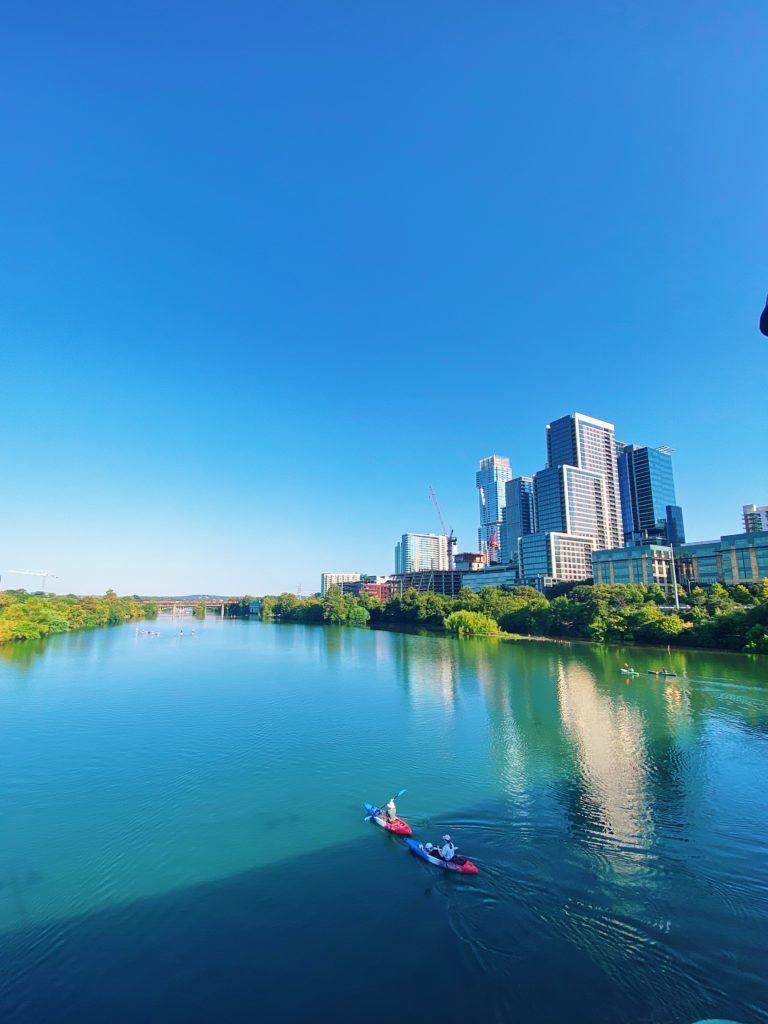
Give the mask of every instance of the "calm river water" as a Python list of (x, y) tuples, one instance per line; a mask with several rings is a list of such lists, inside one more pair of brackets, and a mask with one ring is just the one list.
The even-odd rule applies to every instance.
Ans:
[[(159, 637), (137, 637), (134, 624), (0, 649), (0, 1020), (7, 1021), (386, 1021), (438, 1017), (455, 1021), (688, 1024), (704, 1016), (768, 1022), (768, 659), (449, 639), (377, 631), (191, 619), (158, 620)], [(448, 830), (482, 872), (475, 879), (448, 875), (412, 857), (400, 842), (363, 821), (363, 800), (382, 801), (404, 786), (409, 790), (397, 805), (419, 836), (434, 841)], [(680, 675), (665, 681), (642, 675), (625, 682), (618, 669), (628, 657), (641, 671), (665, 663)]]

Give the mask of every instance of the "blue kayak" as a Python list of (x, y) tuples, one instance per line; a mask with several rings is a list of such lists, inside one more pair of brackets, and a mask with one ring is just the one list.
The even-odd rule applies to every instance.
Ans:
[(410, 851), (421, 858), (438, 867), (447, 870), (465, 874), (478, 874), (478, 869), (470, 860), (457, 854), (451, 861), (445, 861), (439, 856), (435, 855), (435, 850), (429, 852), (423, 843), (417, 840), (408, 838), (404, 840)]

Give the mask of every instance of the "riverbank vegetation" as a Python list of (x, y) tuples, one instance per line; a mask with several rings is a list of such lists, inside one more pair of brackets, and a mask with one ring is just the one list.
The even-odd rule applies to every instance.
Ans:
[(658, 586), (628, 585), (577, 585), (550, 599), (530, 587), (515, 587), (510, 590), (488, 587), (476, 593), (466, 588), (455, 598), (410, 590), (384, 601), (369, 595), (354, 596), (333, 588), (323, 597), (300, 598), (292, 594), (262, 598), (262, 618), (296, 622), (359, 625), (405, 625), (452, 631), (460, 635), (512, 633), (528, 636), (581, 639), (599, 643), (640, 643), (690, 646), (768, 654), (768, 581), (725, 589), (719, 584), (684, 595), (684, 607), (678, 612), (669, 610), (667, 595)]
[(156, 617), (158, 608), (153, 603), (143, 603), (135, 597), (118, 597), (111, 589), (102, 597), (80, 597), (73, 595), (59, 596), (52, 594), (30, 594), (22, 590), (0, 592), (0, 643), (18, 640), (39, 639), (47, 635), (100, 626), (120, 624), (128, 621)]

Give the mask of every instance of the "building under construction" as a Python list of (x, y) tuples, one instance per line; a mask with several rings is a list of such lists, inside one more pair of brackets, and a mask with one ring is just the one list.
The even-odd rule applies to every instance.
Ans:
[(420, 592), (431, 592), (447, 596), (454, 597), (458, 595), (462, 586), (462, 573), (458, 571), (426, 570), (414, 572), (398, 573), (390, 577), (394, 594), (401, 594), (410, 588)]

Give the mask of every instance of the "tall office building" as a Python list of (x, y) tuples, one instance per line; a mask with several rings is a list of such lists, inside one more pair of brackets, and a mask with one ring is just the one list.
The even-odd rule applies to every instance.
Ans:
[(685, 542), (685, 537), (682, 509), (677, 505), (670, 449), (653, 448), (617, 443), (617, 464), (622, 511), (624, 544), (631, 546), (642, 544), (680, 544)]
[[(576, 412), (547, 424), (547, 443), (548, 469), (570, 467), (603, 477), (603, 485), (598, 507), (591, 514), (595, 520), (596, 548), (610, 548), (623, 546), (623, 533), (614, 428), (612, 424)], [(566, 489), (564, 501), (585, 501), (584, 494), (595, 489), (585, 480), (572, 475), (571, 480), (565, 482), (571, 493), (570, 498)], [(564, 510), (566, 517), (571, 513)]]
[(768, 505), (762, 506), (756, 506), (754, 503), (749, 505), (744, 505), (742, 515), (744, 532), (749, 533), (764, 531), (768, 531)]
[(562, 465), (541, 470), (533, 476), (536, 516), (536, 529), (540, 532), (555, 532), (592, 537), (596, 549), (609, 548), (611, 535), (608, 524), (605, 478), (602, 474), (568, 465)]
[(575, 412), (547, 424), (547, 467), (533, 476), (534, 532), (521, 538), (519, 542), (521, 576), (529, 579), (573, 580), (592, 578), (592, 551), (623, 546), (623, 537), (614, 430), (612, 424)]
[(402, 536), (395, 549), (395, 570), (396, 574), (427, 571), (449, 571), (448, 537), (442, 535), (407, 533)]
[(505, 482), (505, 506), (502, 510), (501, 551), (501, 562), (519, 566), (519, 538), (533, 532), (535, 528), (534, 512), (533, 477), (517, 477)]
[(480, 551), (487, 553), (489, 562), (499, 562), (502, 540), (501, 531), (506, 497), (505, 485), (512, 477), (509, 458), (493, 455), (480, 461), (480, 467), (476, 475), (476, 485), (479, 493), (480, 525), (478, 536)]

